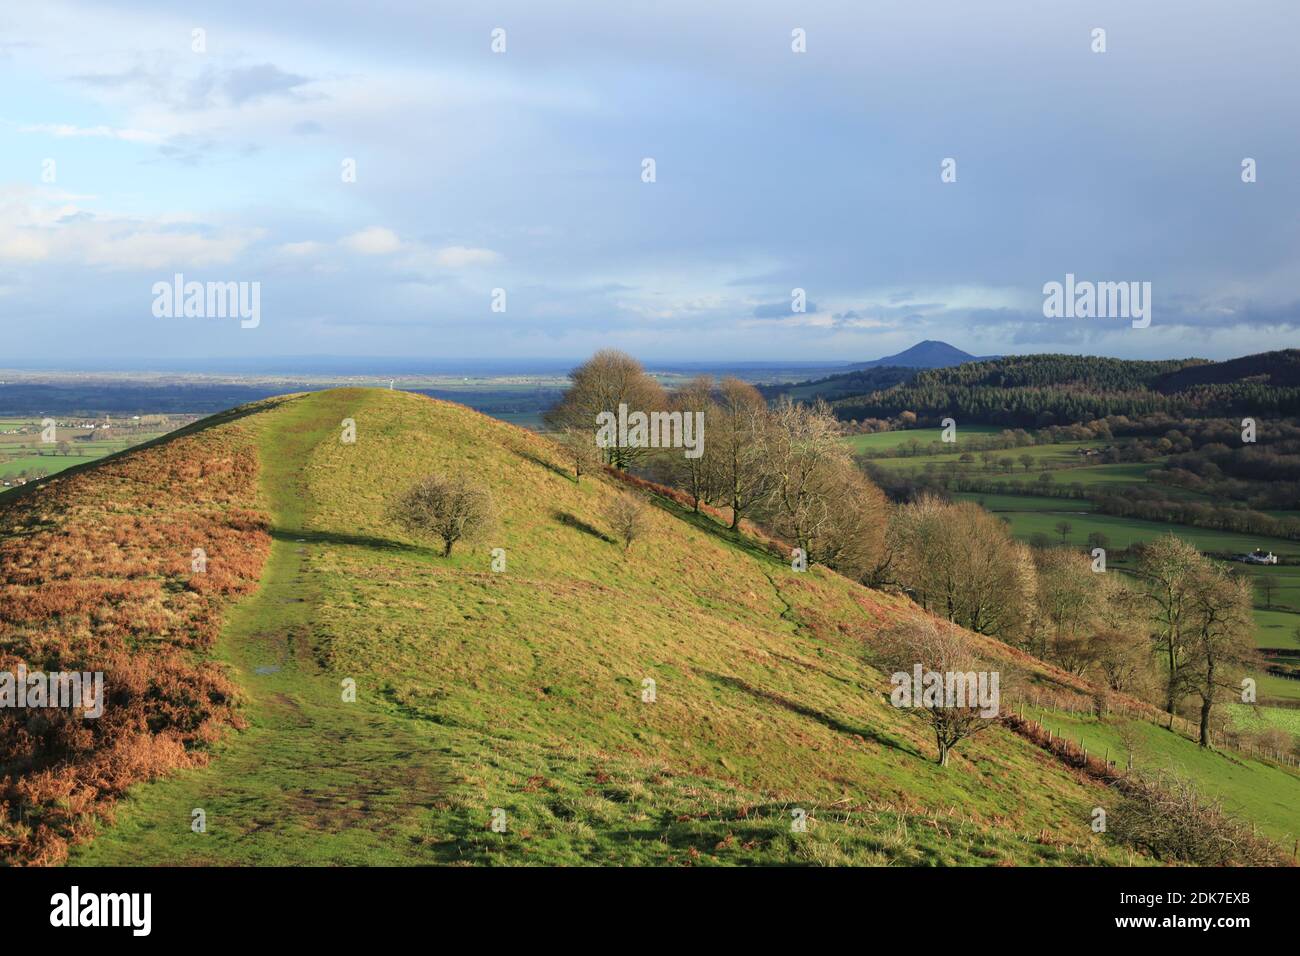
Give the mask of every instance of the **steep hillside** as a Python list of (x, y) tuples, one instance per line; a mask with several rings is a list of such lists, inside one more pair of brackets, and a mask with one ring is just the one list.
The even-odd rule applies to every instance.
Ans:
[(1214, 363), (1193, 365), (1162, 376), (1155, 381), (1154, 387), (1163, 392), (1172, 393), (1201, 386), (1224, 385), (1246, 382), (1279, 388), (1300, 388), (1300, 349), (1288, 349), (1252, 355)]
[(890, 366), (865, 369), (802, 382), (757, 386), (761, 394), (770, 402), (776, 401), (783, 395), (788, 395), (796, 402), (810, 402), (821, 399), (831, 403), (844, 396), (856, 396), (889, 388), (909, 380), (916, 374), (917, 369)]
[[(261, 506), (270, 517), (273, 544), (257, 592), (231, 609), (213, 651), (242, 691), (246, 729), (224, 735), (208, 762), (135, 787), (118, 806), (115, 825), (72, 851), (76, 863), (817, 863), (987, 864), (1141, 862), (1090, 831), (1092, 808), (1113, 802), (1112, 791), (1000, 725), (962, 746), (946, 769), (934, 765), (932, 740), (921, 725), (889, 705), (887, 681), (863, 657), (877, 630), (891, 619), (920, 613), (907, 601), (867, 590), (820, 568), (798, 574), (757, 546), (661, 501), (652, 513), (653, 534), (622, 555), (600, 516), (618, 484), (608, 476), (572, 481), (545, 439), (453, 405), (399, 392), (345, 388), (250, 406), (234, 423), (260, 458)], [(398, 530), (385, 515), (398, 494), (418, 476), (439, 470), (468, 470), (492, 488), (501, 518), (495, 535), (446, 559)], [(1074, 680), (1021, 658), (1036, 693), (1067, 692)], [(356, 421), (356, 444), (339, 441), (342, 420)], [(795, 809), (808, 812), (808, 832), (790, 831)], [(492, 548), (505, 549), (506, 570), (491, 570)], [(642, 702), (644, 679), (655, 681), (656, 702)], [(505, 811), (506, 833), (490, 830), (496, 809)], [(356, 702), (344, 701), (344, 681), (355, 681)], [(202, 810), (206, 832), (194, 832), (195, 810)], [(134, 452), (141, 462), (171, 446)]]
[(96, 819), (134, 782), (203, 761), (202, 748), (235, 720), (231, 704), (236, 691), (221, 668), (207, 659), (231, 599), (253, 589), (269, 546), (265, 516), (258, 511), (257, 451), (239, 413), (230, 413), (154, 444), (7, 494), (0, 505), (0, 672), (102, 672), (103, 703), (100, 717), (87, 720), (67, 709), (0, 708), (0, 859), (50, 864), (62, 860), (68, 843), (89, 835)]

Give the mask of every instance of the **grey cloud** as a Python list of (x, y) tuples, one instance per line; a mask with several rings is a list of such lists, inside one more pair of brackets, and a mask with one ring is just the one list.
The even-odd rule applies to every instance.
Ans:
[(267, 96), (289, 94), (311, 81), (306, 77), (285, 72), (272, 64), (266, 63), (255, 66), (227, 71), (221, 80), (221, 86), (227, 98), (236, 105)]
[(93, 88), (143, 93), (175, 109), (188, 110), (205, 110), (220, 105), (239, 106), (272, 96), (302, 96), (302, 87), (312, 82), (310, 77), (288, 72), (271, 63), (232, 67), (210, 65), (195, 77), (186, 77), (173, 59), (140, 56), (140, 62), (128, 69), (113, 73), (75, 74), (71, 80)]

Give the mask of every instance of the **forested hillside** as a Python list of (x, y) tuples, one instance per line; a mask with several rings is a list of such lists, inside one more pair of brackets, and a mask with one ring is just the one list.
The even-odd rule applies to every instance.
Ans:
[(1110, 416), (1138, 417), (1162, 413), (1175, 418), (1236, 415), (1293, 415), (1300, 411), (1300, 386), (1291, 381), (1288, 351), (1217, 363), (1194, 359), (1149, 362), (1069, 355), (1018, 356), (920, 372), (908, 381), (863, 395), (837, 398), (833, 403), (837, 417), (846, 420), (895, 417), (909, 410), (925, 420), (949, 416), (958, 420), (1021, 427), (1064, 425)]

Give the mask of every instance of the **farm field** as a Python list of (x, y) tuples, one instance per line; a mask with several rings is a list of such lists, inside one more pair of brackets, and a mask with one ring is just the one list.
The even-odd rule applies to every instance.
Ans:
[[(868, 458), (873, 465), (905, 474), (915, 474), (928, 469), (956, 469), (956, 474), (989, 481), (1005, 481), (1012, 480), (1031, 485), (1041, 480), (1042, 475), (1049, 475), (1052, 486), (1066, 486), (1076, 484), (1108, 490), (1145, 481), (1147, 472), (1162, 465), (1165, 459), (1155, 458), (1146, 462), (1121, 462), (1110, 464), (1080, 465), (1078, 456), (1064, 448), (1087, 447), (1087, 443), (1069, 443), (992, 451), (996, 462), (1009, 457), (1015, 465), (1008, 471), (983, 467), (980, 452), (972, 452), (975, 462), (961, 463), (959, 452), (898, 457)], [(1019, 459), (1022, 454), (1034, 459), (1027, 471)], [(1171, 495), (1178, 497), (1188, 497), (1192, 494), (1179, 489), (1171, 489)]]
[[(957, 442), (944, 446), (947, 451), (930, 453), (924, 444), (920, 450), (927, 453), (894, 455), (871, 459), (876, 463), (885, 467), (911, 470), (924, 467), (928, 464), (940, 466), (950, 462), (959, 464), (962, 469), (973, 475), (985, 475), (991, 477), (1021, 476), (1027, 474), (1034, 479), (1042, 469), (1080, 471), (1085, 469), (1076, 449), (1096, 446), (1093, 442), (1070, 442), (988, 450), (996, 462), (1009, 457), (1014, 463), (1011, 472), (1002, 472), (995, 467), (991, 472), (982, 463), (983, 450), (971, 447), (963, 448), (960, 435)], [(1033, 461), (1028, 473), (1019, 459), (1021, 455), (1029, 455)], [(960, 455), (970, 453), (975, 459), (974, 463), (960, 464)], [(873, 438), (878, 436), (846, 436), (846, 442), (851, 438)], [(905, 442), (889, 446), (894, 449), (905, 448)], [(882, 435), (906, 435), (907, 432), (895, 432)]]
[(1257, 645), (1263, 647), (1300, 648), (1300, 637), (1295, 633), (1300, 624), (1300, 614), (1276, 608), (1264, 609), (1257, 606), (1255, 610)]
[[(933, 442), (941, 442), (943, 429), (938, 428), (923, 428), (850, 435), (845, 437), (845, 443), (852, 449), (854, 454), (892, 450), (905, 447), (913, 440), (918, 441), (923, 448)], [(1003, 431), (999, 426), (974, 425), (958, 428), (958, 437), (977, 434), (994, 435)]]
[(1300, 681), (1291, 680), (1268, 674), (1264, 674), (1257, 677), (1257, 688), (1260, 701), (1264, 702), (1270, 699), (1293, 700), (1300, 700)]
[(1249, 731), (1257, 731), (1272, 728), (1279, 729), (1300, 737), (1300, 708), (1258, 707), (1245, 704), (1234, 704), (1229, 707), (1234, 728)]
[[(1097, 532), (1105, 535), (1112, 549), (1127, 548), (1140, 541), (1150, 541), (1162, 534), (1172, 531), (1195, 544), (1201, 551), (1225, 554), (1241, 554), (1259, 548), (1272, 551), (1280, 557), (1300, 557), (1300, 542), (1231, 532), (1092, 513), (1082, 508), (1072, 508), (1073, 500), (1062, 499), (1058, 511), (1032, 510), (1023, 512), (999, 510), (999, 514), (1008, 519), (1016, 536), (1028, 540), (1035, 534), (1045, 534), (1055, 543), (1062, 543), (1081, 548), (1085, 547), (1089, 533)], [(1054, 527), (1059, 521), (1067, 521), (1074, 527), (1063, 539)]]
[(1261, 830), (1289, 847), (1300, 835), (1295, 817), (1294, 790), (1300, 780), (1291, 768), (1245, 758), (1233, 751), (1204, 750), (1195, 742), (1152, 723), (1111, 715), (1104, 723), (1093, 717), (1025, 707), (1024, 713), (1041, 721), (1044, 727), (1089, 750), (1090, 755), (1104, 756), (1124, 767), (1131, 745), (1134, 769), (1158, 769), (1193, 778), (1204, 792), (1223, 801), (1225, 808), (1256, 820)]
[[(983, 450), (962, 446), (962, 435), (1001, 433), (1001, 427), (972, 425), (958, 430), (958, 441), (940, 448), (932, 444), (940, 441), (940, 429), (901, 430), (864, 435), (847, 435), (843, 440), (854, 455), (862, 456), (874, 466), (911, 475), (935, 470), (988, 482), (1014, 481), (1026, 487), (1026, 495), (1033, 495), (1031, 488), (1047, 473), (1053, 487), (1076, 485), (1097, 488), (1099, 492), (1113, 492), (1120, 487), (1143, 483), (1152, 469), (1162, 467), (1168, 459), (1157, 456), (1146, 461), (1087, 464), (1079, 453), (1079, 449), (1099, 447), (1097, 441), (1069, 441), (1002, 449)], [(1161, 492), (1169, 498), (1208, 501), (1209, 497), (1197, 491), (1161, 484)], [(912, 441), (918, 441), (917, 454), (906, 453)], [(1031, 459), (1027, 470), (1021, 456)], [(1008, 470), (1001, 464), (1008, 459), (1012, 463)], [(970, 454), (971, 460), (961, 461), (962, 454)], [(985, 454), (992, 455), (991, 464), (985, 461)]]
[(1067, 499), (1049, 496), (972, 493), (959, 492), (952, 495), (954, 500), (965, 501), (972, 501), (994, 512), (1044, 511), (1048, 512), (1065, 511), (1088, 511), (1092, 503), (1086, 499)]
[(96, 438), (97, 429), (59, 424), (55, 429), (53, 442), (42, 441), (42, 418), (0, 418), (0, 493), (42, 475), (53, 475), (73, 467), (121, 452), (131, 447), (154, 439), (193, 420), (189, 415), (149, 416), (143, 423), (127, 423), (109, 430), (109, 438)]

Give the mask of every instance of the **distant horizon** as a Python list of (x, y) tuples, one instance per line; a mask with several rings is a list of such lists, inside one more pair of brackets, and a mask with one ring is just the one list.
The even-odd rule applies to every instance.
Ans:
[[(131, 362), (107, 358), (93, 361), (43, 360), (8, 361), (0, 365), (0, 372), (109, 374), (113, 373), (198, 374), (222, 375), (323, 374), (370, 376), (391, 375), (433, 375), (465, 372), (484, 375), (539, 374), (564, 373), (586, 360), (597, 348), (586, 354), (565, 358), (540, 357), (528, 358), (469, 356), (458, 358), (395, 356), (292, 355), (260, 357), (146, 358)], [(818, 360), (768, 358), (691, 360), (665, 356), (646, 356), (623, 348), (650, 369), (687, 370), (740, 369), (752, 370), (847, 369), (899, 354)], [(1147, 357), (1121, 356), (1095, 352), (1050, 350), (1038, 351), (970, 353), (974, 360), (1042, 354), (1062, 354), (1136, 361), (1206, 360), (1223, 361), (1267, 350), (1243, 350), (1218, 357), (1188, 354)], [(923, 340), (936, 342), (966, 351), (941, 340)]]

